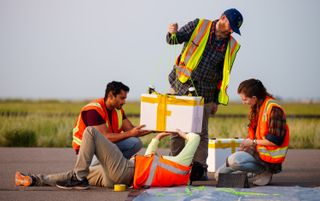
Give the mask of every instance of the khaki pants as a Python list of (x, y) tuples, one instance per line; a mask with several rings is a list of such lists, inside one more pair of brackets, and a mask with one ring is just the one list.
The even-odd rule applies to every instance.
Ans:
[[(214, 103), (206, 103), (204, 106), (202, 129), (201, 133), (199, 134), (201, 139), (197, 150), (194, 156), (194, 161), (196, 161), (200, 163), (205, 167), (203, 168), (207, 168), (206, 159), (207, 161), (208, 153), (208, 126), (210, 114), (212, 110), (213, 104)], [(184, 147), (185, 143), (184, 139), (182, 138), (178, 135), (172, 135), (171, 138), (170, 147), (171, 151), (171, 155), (174, 156), (178, 155)]]
[[(82, 178), (86, 177), (89, 181), (90, 185), (93, 185), (105, 187), (113, 187), (113, 185), (119, 183), (124, 184), (131, 185), (134, 173), (134, 166), (133, 162), (125, 158), (122, 153), (115, 144), (106, 139), (105, 137), (92, 127), (87, 127), (84, 133), (81, 146), (74, 169), (74, 170), (62, 173), (46, 175), (35, 175), (36, 179), (36, 185), (54, 185), (58, 181), (64, 181), (70, 179), (74, 172), (78, 178)], [(89, 168), (92, 159), (95, 154), (100, 162), (100, 165), (94, 166)]]

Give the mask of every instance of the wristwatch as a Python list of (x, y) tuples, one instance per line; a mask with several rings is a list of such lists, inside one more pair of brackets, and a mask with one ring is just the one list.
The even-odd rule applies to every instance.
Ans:
[(257, 145), (257, 140), (255, 139), (253, 139), (253, 145)]

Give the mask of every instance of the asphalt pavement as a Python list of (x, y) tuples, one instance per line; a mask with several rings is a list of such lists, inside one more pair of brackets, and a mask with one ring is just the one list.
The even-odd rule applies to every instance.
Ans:
[[(14, 175), (17, 170), (27, 173), (42, 173), (47, 174), (60, 172), (72, 169), (76, 159), (74, 152), (71, 148), (8, 148), (0, 147), (0, 201), (38, 201), (42, 200), (49, 201), (80, 201), (85, 200), (123, 201), (130, 200), (127, 196), (134, 194), (129, 190), (122, 192), (115, 192), (111, 189), (99, 187), (92, 187), (88, 190), (81, 191), (77, 190), (62, 190), (55, 187), (48, 186), (42, 187), (16, 187), (14, 181)], [(320, 150), (289, 150), (286, 160), (283, 166), (283, 170), (280, 174), (274, 175), (271, 186), (291, 186), (316, 187), (320, 187)], [(215, 186), (217, 182), (213, 180), (213, 174), (209, 174), (209, 181), (203, 182), (195, 182), (194, 185), (202, 185)], [(162, 149), (158, 152), (162, 154), (167, 154), (170, 150)]]

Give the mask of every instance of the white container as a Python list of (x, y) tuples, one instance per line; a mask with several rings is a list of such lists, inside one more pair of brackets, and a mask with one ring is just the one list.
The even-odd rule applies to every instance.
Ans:
[(208, 172), (214, 172), (222, 165), (226, 162), (227, 157), (233, 153), (234, 153), (239, 150), (240, 144), (242, 143), (243, 139), (228, 138), (224, 139), (209, 139), (208, 150), (208, 156), (207, 160), (208, 168)]
[(185, 132), (192, 132), (199, 133), (201, 132), (202, 124), (204, 101), (202, 97), (184, 96), (165, 95), (158, 94), (142, 94), (141, 97), (140, 125), (146, 125), (145, 130), (162, 131), (176, 131), (177, 128)]

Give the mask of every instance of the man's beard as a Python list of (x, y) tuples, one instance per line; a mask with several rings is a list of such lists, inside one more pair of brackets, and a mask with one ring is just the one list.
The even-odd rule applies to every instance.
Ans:
[(228, 31), (220, 31), (224, 29), (224, 26), (219, 23), (217, 25), (219, 26), (217, 27), (215, 35), (219, 38), (228, 38), (226, 37), (230, 36), (230, 32)]

